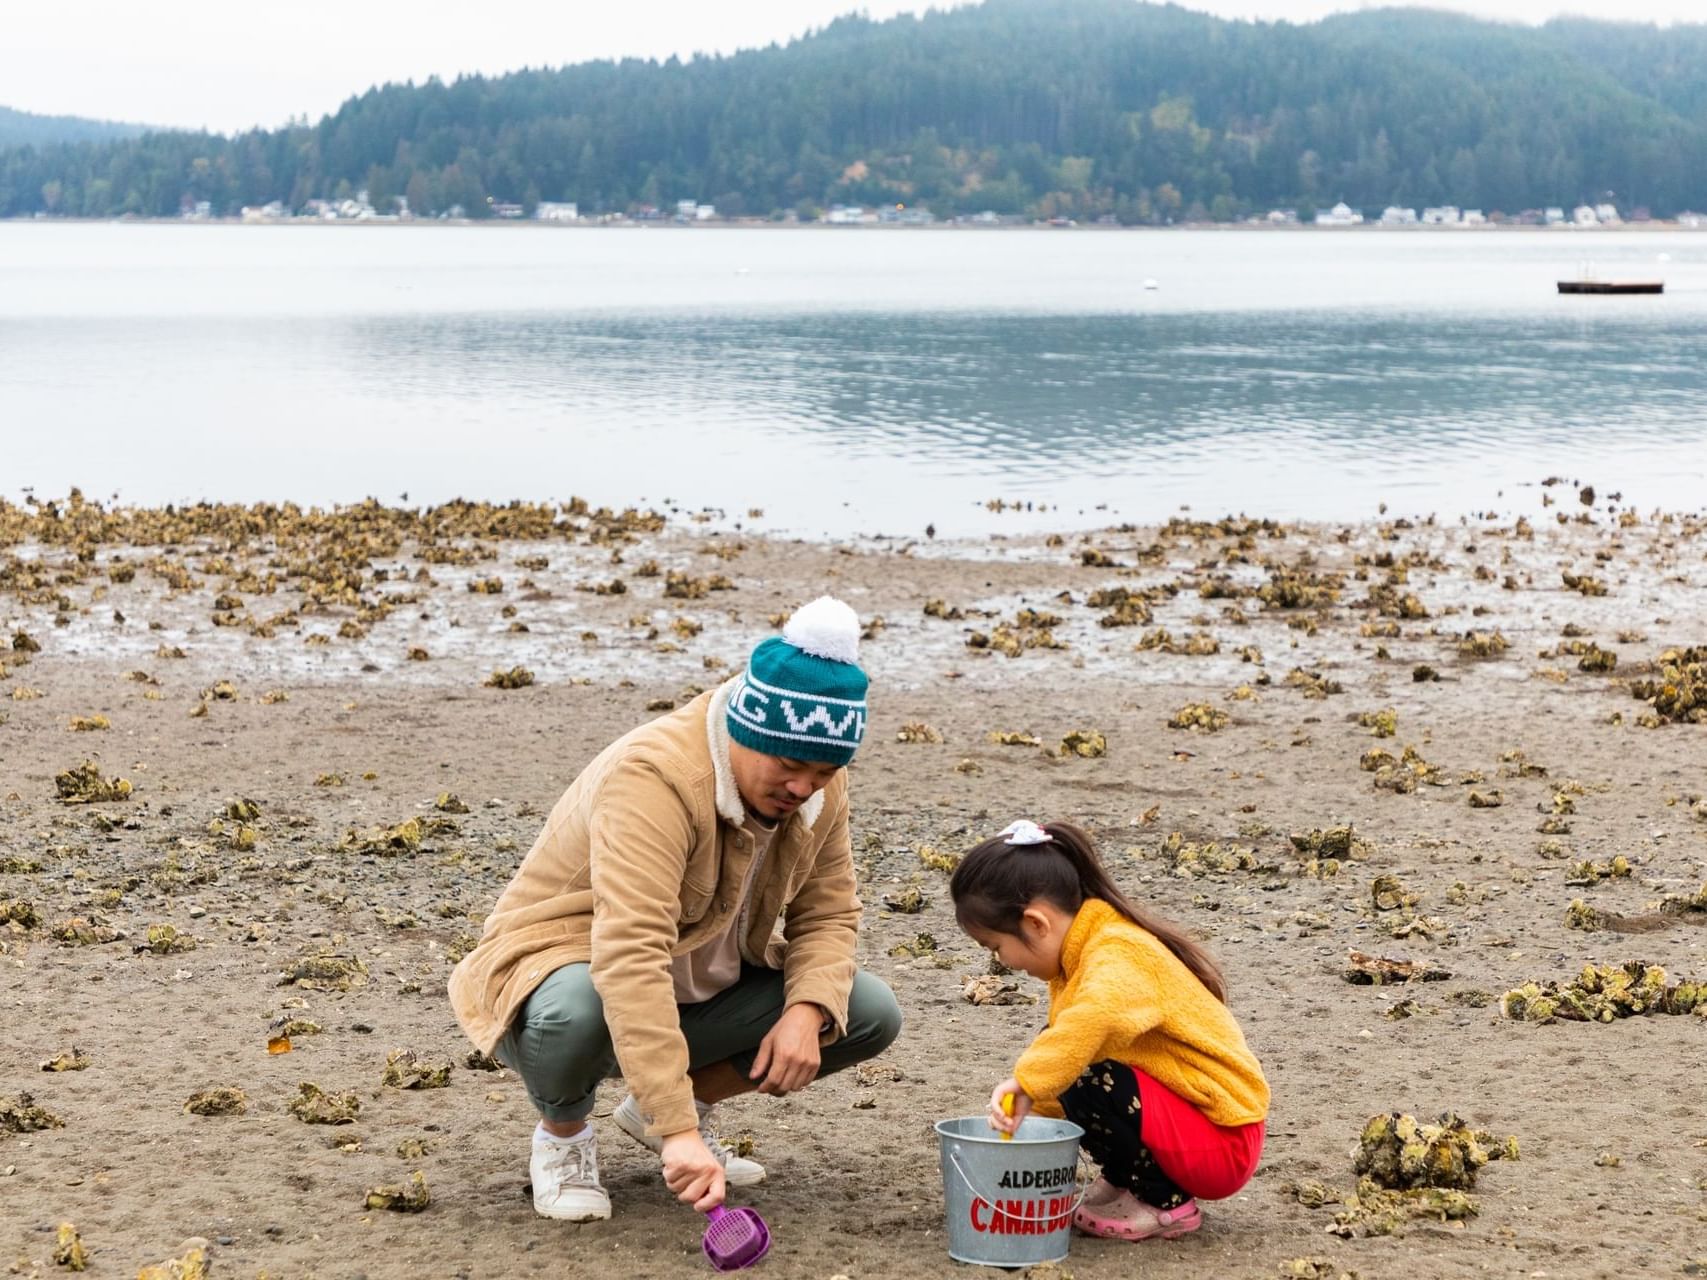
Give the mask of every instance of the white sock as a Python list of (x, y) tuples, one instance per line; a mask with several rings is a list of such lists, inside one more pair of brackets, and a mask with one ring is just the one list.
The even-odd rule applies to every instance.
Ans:
[(594, 1132), (592, 1124), (588, 1124), (577, 1134), (566, 1137), (559, 1136), (551, 1133), (541, 1124), (536, 1126), (533, 1137), (534, 1142), (562, 1145), (580, 1144), (591, 1140)]

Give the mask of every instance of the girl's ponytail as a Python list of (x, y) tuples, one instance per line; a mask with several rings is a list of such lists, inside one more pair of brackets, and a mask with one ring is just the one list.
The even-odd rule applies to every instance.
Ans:
[(1031, 902), (1041, 898), (1070, 913), (1076, 913), (1086, 898), (1100, 898), (1165, 945), (1219, 1001), (1226, 1002), (1222, 973), (1205, 948), (1174, 923), (1136, 906), (1115, 884), (1097, 857), (1089, 835), (1070, 823), (1044, 823), (1041, 830), (1049, 836), (1047, 843), (1011, 844), (1001, 836), (982, 842), (965, 856), (952, 874), (950, 889), (960, 926), (1000, 933), (1018, 933), (1020, 917)]
[(1204, 947), (1174, 923), (1144, 910), (1130, 900), (1115, 884), (1098, 858), (1088, 835), (1075, 825), (1067, 823), (1045, 823), (1042, 828), (1050, 834), (1052, 841), (1073, 864), (1078, 874), (1082, 897), (1096, 897), (1108, 902), (1134, 923), (1157, 938), (1189, 969), (1219, 1001), (1226, 1003), (1224, 980), (1219, 968)]

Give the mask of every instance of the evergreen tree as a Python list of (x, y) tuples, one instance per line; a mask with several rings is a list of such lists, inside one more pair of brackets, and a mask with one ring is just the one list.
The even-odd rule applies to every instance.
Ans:
[(290, 207), (364, 188), (382, 213), (404, 197), (414, 213), (488, 216), (492, 202), (576, 201), (586, 213), (629, 212), (691, 198), (757, 216), (842, 202), (1157, 223), (1204, 216), (1227, 219), (1277, 206), (1447, 204), (1511, 211), (1605, 198), (1663, 213), (1707, 206), (1707, 27), (1649, 27), (1566, 20), (1532, 30), (1417, 9), (1354, 13), (1307, 25), (1237, 22), (1135, 0), (988, 0), (976, 6), (878, 22), (850, 16), (789, 45), (685, 61), (628, 60), (369, 88), (320, 121), (225, 137), (171, 130), (97, 141), (38, 140), (0, 150), (0, 214), (175, 215), (186, 201), (209, 200), (220, 215), (276, 199)]

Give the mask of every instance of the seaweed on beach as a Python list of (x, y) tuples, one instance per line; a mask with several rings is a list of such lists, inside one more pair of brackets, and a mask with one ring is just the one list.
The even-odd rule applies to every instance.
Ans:
[(1608, 589), (1602, 581), (1591, 575), (1577, 575), (1567, 571), (1561, 571), (1561, 579), (1566, 588), (1577, 592), (1584, 597), (1599, 597), (1608, 595)]
[(942, 851), (931, 845), (921, 845), (916, 850), (916, 854), (921, 864), (928, 869), (951, 874), (959, 864), (962, 855)]
[(1159, 856), (1169, 863), (1174, 874), (1188, 878), (1196, 878), (1240, 872), (1266, 872), (1275, 870), (1274, 865), (1262, 863), (1252, 848), (1217, 842), (1199, 843), (1186, 840), (1181, 832), (1173, 831), (1164, 839), (1158, 850)]
[(66, 946), (101, 945), (123, 940), (127, 936), (125, 932), (112, 926), (96, 915), (92, 918), (71, 917), (52, 926), (49, 931), (50, 937)]
[(1329, 1259), (1312, 1257), (1299, 1257), (1282, 1261), (1278, 1266), (1278, 1280), (1359, 1280), (1357, 1272), (1344, 1269)]
[(1465, 632), (1460, 638), (1456, 646), (1461, 657), (1481, 659), (1497, 657), (1510, 648), (1510, 642), (1497, 629), (1488, 633), (1473, 631)]
[(1413, 793), (1420, 782), (1438, 786), (1445, 785), (1445, 779), (1439, 767), (1425, 760), (1413, 746), (1407, 745), (1397, 759), (1389, 752), (1380, 748), (1371, 749), (1360, 758), (1360, 768), (1375, 775), (1373, 782), (1374, 788), (1404, 794)]
[(304, 1123), (315, 1124), (340, 1125), (354, 1123), (361, 1113), (361, 1102), (355, 1093), (330, 1094), (312, 1082), (300, 1082), (298, 1096), (288, 1104), (288, 1110)]
[(182, 1108), (185, 1113), (203, 1116), (213, 1116), (243, 1114), (247, 1111), (247, 1097), (240, 1087), (220, 1086), (199, 1091), (188, 1099)]
[(1478, 1214), (1479, 1206), (1474, 1197), (1458, 1189), (1423, 1187), (1401, 1190), (1383, 1189), (1372, 1178), (1359, 1179), (1356, 1190), (1343, 1198), (1344, 1208), (1336, 1213), (1328, 1232), (1344, 1238), (1402, 1235), (1406, 1224), (1417, 1221), (1443, 1222), (1465, 1220)]
[(1630, 686), (1632, 697), (1650, 704), (1651, 727), (1678, 722), (1707, 724), (1707, 646), (1668, 649), (1660, 655), (1657, 663), (1659, 678), (1633, 681)]
[(161, 923), (148, 926), (144, 941), (136, 947), (137, 951), (163, 956), (192, 951), (198, 946), (198, 939), (191, 935), (180, 932), (170, 924)]
[(1152, 621), (1153, 615), (1150, 602), (1144, 594), (1121, 586), (1091, 592), (1086, 603), (1092, 608), (1104, 610), (1098, 621), (1099, 627), (1108, 628), (1147, 625)]
[(1206, 632), (1199, 631), (1177, 638), (1166, 629), (1159, 628), (1145, 633), (1134, 647), (1138, 651), (1159, 651), (1178, 656), (1212, 656), (1220, 653), (1220, 644), (1213, 636)]
[(974, 1005), (1035, 1005), (1038, 997), (1021, 991), (1016, 981), (998, 975), (967, 976), (962, 983), (962, 998)]
[(1442, 1115), (1438, 1124), (1422, 1124), (1412, 1115), (1394, 1112), (1371, 1117), (1361, 1133), (1353, 1172), (1367, 1176), (1380, 1187), (1393, 1190), (1429, 1187), (1466, 1190), (1474, 1186), (1480, 1169), (1494, 1159), (1518, 1159), (1517, 1138), (1497, 1139), (1487, 1131), (1471, 1129), (1461, 1118), (1451, 1113)]
[(88, 1252), (79, 1232), (72, 1222), (62, 1222), (57, 1225), (52, 1258), (55, 1263), (72, 1271), (85, 1271), (88, 1265)]
[(1625, 918), (1591, 906), (1582, 899), (1571, 899), (1564, 914), (1563, 921), (1566, 928), (1587, 932), (1614, 930), (1625, 924)]
[[(974, 651), (998, 652), (1011, 659), (1031, 650), (1066, 649), (1068, 645), (1055, 637), (1051, 625), (1029, 624), (1024, 620), (1030, 610), (1022, 610), (1018, 621), (1014, 624), (1000, 621), (990, 633), (973, 630), (967, 637), (966, 646)], [(1059, 619), (1051, 615), (1041, 615), (1058, 623)]]
[(369, 1187), (363, 1195), (366, 1208), (409, 1213), (420, 1213), (430, 1205), (431, 1197), (423, 1175), (420, 1171), (415, 1171), (407, 1184)]
[[(1425, 620), (1431, 616), (1429, 609), (1416, 594), (1409, 592), (1400, 592), (1396, 584), (1388, 582), (1375, 585), (1370, 588), (1361, 607), (1374, 609), (1380, 616), (1403, 620)], [(1397, 636), (1396, 627), (1391, 634)]]
[(482, 682), (484, 687), (511, 690), (527, 687), (534, 684), (534, 674), (526, 668), (518, 666), (507, 670), (495, 670)]
[(1174, 712), (1166, 722), (1167, 727), (1175, 729), (1193, 729), (1208, 732), (1218, 732), (1231, 721), (1227, 712), (1206, 703), (1195, 703), (1183, 706)]
[(937, 943), (933, 935), (927, 932), (921, 932), (912, 937), (892, 946), (887, 950), (890, 956), (900, 958), (922, 958), (937, 951)]
[(62, 1128), (63, 1120), (36, 1104), (32, 1095), (26, 1091), (9, 1097), (0, 1097), (0, 1133), (20, 1134)]
[(1707, 914), (1707, 882), (1697, 893), (1690, 895), (1668, 895), (1660, 901), (1660, 911), (1665, 913), (1679, 915)]
[(1545, 778), (1548, 774), (1547, 767), (1528, 761), (1524, 750), (1513, 748), (1501, 754), (1501, 773), (1503, 777), (1528, 779)]
[(1267, 582), (1256, 590), (1255, 594), (1269, 609), (1288, 610), (1326, 607), (1337, 602), (1344, 585), (1344, 575), (1337, 573), (1320, 574), (1307, 570), (1277, 569), (1271, 573)]
[(1320, 672), (1301, 667), (1293, 669), (1284, 679), (1286, 685), (1297, 688), (1307, 700), (1320, 700), (1332, 695), (1343, 693), (1343, 686), (1338, 682), (1327, 677)]
[(0, 899), (0, 926), (12, 925), (21, 930), (31, 930), (39, 927), (41, 922), (39, 910), (33, 902), (23, 899)]
[(901, 889), (885, 894), (882, 899), (883, 906), (888, 910), (900, 914), (916, 914), (922, 911), (928, 902), (921, 890), (914, 884)]
[(1603, 880), (1627, 878), (1633, 873), (1629, 859), (1623, 855), (1616, 855), (1605, 863), (1597, 863), (1591, 860), (1584, 860), (1574, 863), (1569, 870), (1564, 882), (1568, 886), (1576, 887), (1596, 884)]
[(943, 735), (929, 724), (921, 721), (905, 722), (896, 733), (896, 742), (908, 744), (941, 744), (944, 740)]
[(1620, 966), (1585, 965), (1576, 978), (1566, 983), (1530, 981), (1504, 993), (1500, 1008), (1506, 1019), (1546, 1024), (1556, 1020), (1609, 1023), (1627, 1017), (1656, 1014), (1707, 1016), (1707, 982), (1688, 979), (1669, 985), (1665, 969), (1633, 960)]
[(1356, 835), (1352, 827), (1348, 825), (1325, 830), (1316, 829), (1308, 833), (1292, 833), (1288, 839), (1302, 860), (1295, 866), (1298, 874), (1320, 878), (1326, 878), (1338, 875), (1345, 862), (1366, 860), (1373, 851), (1373, 846)]
[(1596, 645), (1590, 644), (1579, 658), (1578, 669), (1583, 672), (1600, 674), (1612, 672), (1617, 666), (1618, 656), (1615, 651), (1602, 649)]
[(1384, 912), (1413, 907), (1419, 901), (1417, 894), (1409, 892), (1396, 875), (1384, 874), (1376, 876), (1371, 882), (1370, 895), (1372, 904), (1377, 911)]
[(339, 847), (345, 851), (384, 857), (392, 857), (419, 851), (427, 829), (419, 817), (413, 817), (391, 827), (381, 825), (362, 830), (348, 829)]
[(1057, 754), (1064, 758), (1100, 758), (1107, 754), (1107, 744), (1105, 736), (1098, 730), (1075, 730), (1067, 734), (1061, 741)]
[(92, 761), (86, 760), (80, 765), (57, 774), (54, 778), (58, 797), (65, 804), (84, 804), (114, 802), (129, 799), (133, 789), (130, 781), (121, 777), (104, 778), (100, 767)]
[(1379, 738), (1390, 738), (1396, 736), (1398, 724), (1397, 711), (1391, 707), (1378, 710), (1358, 713), (1355, 720), (1360, 726), (1368, 729), (1371, 736)]
[(281, 976), (279, 985), (293, 985), (306, 990), (333, 991), (345, 991), (367, 984), (368, 968), (358, 957), (322, 952), (306, 956), (294, 962)]
[(169, 1259), (159, 1264), (143, 1266), (138, 1272), (136, 1280), (206, 1280), (209, 1269), (209, 1263), (205, 1249), (200, 1244), (189, 1248), (181, 1257)]
[(414, 1051), (405, 1049), (388, 1054), (381, 1081), (383, 1086), (411, 1090), (421, 1090), (448, 1087), (453, 1066), (450, 1062), (419, 1057)]

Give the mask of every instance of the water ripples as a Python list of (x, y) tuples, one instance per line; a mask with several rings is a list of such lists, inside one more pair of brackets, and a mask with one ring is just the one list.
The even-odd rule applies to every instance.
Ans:
[[(1369, 514), (1388, 497), (1443, 514), (1486, 509), (1499, 490), (1556, 472), (1580, 473), (1645, 503), (1699, 508), (1707, 491), (1707, 295), (1682, 289), (1649, 305), (1558, 306), (1543, 245), (1526, 240), (1296, 237), (1277, 258), (1272, 237), (870, 238), (783, 237), (234, 238), (212, 259), (189, 237), (171, 243), (209, 278), (196, 306), (174, 315), (147, 274), (88, 314), (0, 312), (0, 387), (7, 424), (65, 424), (67, 429), (7, 432), (9, 482), (53, 493), (75, 484), (140, 500), (283, 498), (319, 503), (409, 491), (418, 499), (586, 496), (614, 504), (661, 500), (767, 510), (772, 523), (807, 532), (994, 528), (981, 503), (996, 495), (1050, 503), (1060, 524), (1164, 517), (1181, 506), (1330, 519)], [(284, 278), (265, 256), (414, 252), (449, 244), (484, 266), (400, 262), (365, 279), (367, 294), (317, 298), (344, 275), (309, 273), (312, 289), (269, 301), (261, 294)], [(1119, 271), (1168, 279), (1160, 296), (1103, 288)], [(735, 289), (774, 290), (767, 304), (682, 304), (680, 297), (728, 298)], [(567, 259), (596, 251), (632, 255), (600, 275)], [(705, 255), (752, 254), (754, 273), (737, 280)], [(564, 253), (565, 261), (529, 272), (502, 255)], [(893, 255), (919, 255), (915, 271), (854, 269)], [(56, 292), (39, 270), (42, 299), (97, 297), (94, 283)], [(404, 283), (434, 301), (391, 310)], [(1002, 277), (1011, 246), (1033, 255)]]

